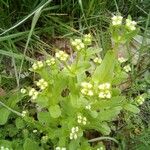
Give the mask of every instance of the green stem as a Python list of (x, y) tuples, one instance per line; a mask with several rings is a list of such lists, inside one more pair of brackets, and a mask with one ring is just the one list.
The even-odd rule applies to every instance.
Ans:
[(12, 112), (18, 115), (18, 116), (22, 116), (22, 114), (21, 113), (14, 110), (8, 106), (4, 104), (4, 103), (0, 101), (0, 104), (7, 109)]
[(109, 140), (113, 141), (118, 144), (120, 143), (115, 139), (110, 137), (97, 137), (99, 138), (95, 138), (88, 141), (89, 142), (94, 142), (102, 140)]

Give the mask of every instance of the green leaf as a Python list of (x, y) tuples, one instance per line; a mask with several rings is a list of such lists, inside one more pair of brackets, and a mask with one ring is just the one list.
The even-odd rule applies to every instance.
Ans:
[(37, 117), (38, 117), (39, 122), (43, 124), (50, 125), (51, 123), (51, 119), (50, 121), (51, 117), (49, 112), (39, 112)]
[(78, 95), (72, 95), (74, 94), (70, 95), (70, 98), (72, 106), (78, 108), (81, 106), (81, 101)]
[(44, 107), (48, 106), (48, 96), (43, 95), (39, 95), (36, 100), (36, 102), (39, 106)]
[(34, 141), (28, 138), (25, 140), (25, 142), (23, 146), (24, 150), (40, 150), (40, 149), (37, 143)]
[(109, 135), (111, 131), (111, 130), (107, 123), (106, 122), (102, 122), (101, 124), (100, 122), (100, 129), (101, 133), (105, 135)]
[(111, 109), (118, 106), (122, 106), (122, 105), (126, 99), (125, 98), (124, 96), (116, 96), (114, 97), (113, 97), (109, 100), (101, 100), (94, 104), (93, 105), (94, 109), (97, 109), (95, 110), (100, 109), (100, 110), (107, 109)]
[[(22, 99), (22, 95), (20, 93), (20, 96), (17, 92), (13, 92), (16, 94), (11, 94), (9, 98), (5, 103), (5, 105), (11, 108), (11, 109), (15, 108), (17, 102), (18, 102)], [(11, 114), (10, 110), (7, 109), (3, 107), (1, 108), (0, 109), (0, 115), (1, 113), (0, 121), (0, 125), (3, 125), (7, 122), (10, 112)]]
[(49, 110), (50, 114), (53, 118), (57, 118), (60, 117), (61, 113), (61, 110), (59, 105), (52, 105), (54, 106), (50, 106)]
[(3, 146), (6, 148), (6, 147), (11, 149), (12, 147), (12, 143), (10, 141), (4, 140), (0, 140), (0, 147)]
[(22, 118), (17, 118), (15, 121), (15, 122), (17, 129), (23, 129), (25, 126), (25, 124)]
[(4, 125), (7, 121), (10, 113), (10, 111), (5, 108), (0, 108), (0, 115), (1, 113), (0, 120), (0, 125)]
[(115, 62), (115, 56), (113, 52), (114, 51), (108, 51), (103, 60), (100, 66), (97, 67), (93, 75), (93, 77), (92, 77), (94, 82), (101, 82), (99, 83), (104, 82), (110, 82), (112, 81), (114, 68)]
[(101, 111), (98, 116), (98, 119), (102, 121), (111, 121), (115, 119), (120, 112), (122, 108), (121, 106), (117, 106), (119, 107), (115, 107), (108, 110), (109, 109)]
[(77, 140), (72, 140), (69, 144), (69, 150), (77, 150), (79, 148), (79, 144)]
[(135, 114), (140, 112), (140, 109), (134, 105), (130, 104), (127, 104), (123, 106), (124, 109), (131, 112), (135, 113)]

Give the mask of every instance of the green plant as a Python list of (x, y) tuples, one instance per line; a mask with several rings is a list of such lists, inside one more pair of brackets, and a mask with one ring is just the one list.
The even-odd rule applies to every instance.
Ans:
[[(122, 64), (128, 61), (122, 58), (117, 61), (117, 50), (120, 43), (128, 44), (136, 34), (135, 22), (132, 22), (130, 18), (126, 21), (126, 25), (122, 25), (122, 17), (118, 16), (114, 16), (112, 19), (113, 21), (111, 27), (112, 37), (114, 41), (114, 45), (112, 49), (108, 51), (102, 61), (100, 55), (101, 49), (91, 46), (92, 42), (91, 34), (85, 35), (81, 38), (71, 40), (71, 44), (74, 50), (73, 54), (69, 55), (65, 52), (56, 49), (55, 57), (51, 56), (46, 56), (46, 61), (38, 61), (33, 64), (30, 70), (36, 73), (36, 79), (40, 77), (39, 81), (34, 81), (35, 83), (34, 87), (27, 87), (21, 90), (22, 96), (29, 97), (31, 102), (36, 105), (37, 109), (35, 113), (37, 114), (37, 120), (31, 116), (30, 110), (24, 111), (21, 115), (26, 122), (30, 125), (43, 133), (42, 142), (46, 143), (50, 140), (53, 144), (53, 146), (56, 150), (65, 149), (75, 150), (80, 149), (84, 150), (91, 149), (105, 149), (103, 144), (100, 141), (97, 145), (89, 144), (92, 142), (99, 140), (111, 140), (119, 144), (115, 139), (108, 137), (108, 136), (113, 128), (113, 122), (123, 110), (123, 112), (129, 111), (133, 113), (138, 113), (139, 109), (136, 107), (135, 102), (127, 99), (121, 92), (120, 85), (124, 80), (128, 78), (128, 74), (131, 70), (130, 66)], [(35, 143), (27, 136), (25, 150)], [(97, 133), (101, 138), (91, 139), (92, 134)]]

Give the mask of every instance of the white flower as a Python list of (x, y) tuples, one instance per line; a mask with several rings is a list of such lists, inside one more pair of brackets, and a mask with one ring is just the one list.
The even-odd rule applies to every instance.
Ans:
[(96, 149), (98, 150), (104, 150), (104, 148), (102, 147), (98, 148)]
[(89, 110), (91, 109), (91, 105), (87, 105), (85, 108)]
[(35, 100), (37, 98), (38, 94), (38, 93), (33, 87), (29, 92), (29, 96), (31, 96), (31, 99)]
[(72, 127), (70, 135), (70, 139), (72, 140), (75, 139), (75, 141), (78, 137), (78, 134), (77, 136), (79, 129), (78, 127)]
[(79, 51), (85, 48), (85, 46), (81, 39), (76, 39), (73, 41), (71, 41), (71, 45), (75, 47), (75, 49)]
[(39, 88), (40, 87), (41, 90), (44, 90), (48, 85), (48, 84), (44, 79), (40, 79), (36, 84)]
[(92, 90), (88, 90), (86, 94), (86, 95), (91, 96), (95, 95), (94, 94)]
[(123, 57), (119, 57), (118, 60), (120, 63), (123, 63), (127, 61), (128, 60)]
[(27, 113), (27, 111), (22, 111), (21, 115), (23, 116), (21, 117), (25, 117)]
[(105, 97), (109, 99), (111, 98), (111, 94), (109, 90), (106, 90), (105, 93)]
[(46, 60), (46, 64), (49, 66), (51, 66), (55, 64), (56, 62), (55, 58), (51, 58), (51, 59)]
[(113, 16), (112, 19), (112, 25), (115, 26), (123, 24), (122, 23), (122, 21), (123, 17), (121, 16)]
[(66, 61), (68, 59), (69, 55), (66, 53), (62, 51), (58, 51), (60, 52), (56, 52), (56, 55), (55, 53), (56, 58), (60, 59), (62, 61)]
[(109, 83), (104, 83), (102, 84), (101, 84), (97, 87), (101, 90), (111, 89), (110, 88), (111, 84)]
[(64, 147), (56, 147), (56, 149), (54, 150), (66, 150), (66, 148)]
[(24, 94), (28, 91), (27, 90), (23, 88), (19, 91), (23, 94)]
[(91, 89), (93, 86), (91, 83), (86, 82), (82, 82), (81, 85), (83, 88)]
[(109, 90), (106, 90), (99, 92), (99, 96), (98, 94), (99, 98), (106, 98), (110, 99), (111, 98), (111, 94)]
[(88, 45), (90, 45), (92, 41), (92, 37), (91, 34), (85, 34), (83, 38), (84, 43)]
[(99, 96), (98, 94), (99, 98), (106, 98), (110, 99), (111, 98), (111, 94), (110, 90), (111, 84), (109, 83), (102, 83), (104, 84), (100, 84), (98, 87), (99, 91)]
[(143, 95), (139, 96), (137, 100), (136, 99), (137, 104), (142, 105), (143, 104), (145, 100), (143, 96), (141, 96)]
[(85, 117), (83, 117), (82, 120), (83, 125), (86, 125), (87, 121), (87, 118)]
[(100, 97), (98, 98), (105, 98), (105, 96), (104, 92), (100, 92), (98, 96)]
[(86, 125), (87, 121), (87, 118), (85, 117), (80, 116), (82, 115), (78, 115), (77, 118), (77, 122), (80, 124)]
[(81, 88), (81, 93), (85, 95), (92, 96), (94, 95), (93, 90), (92, 91), (93, 85), (90, 83), (86, 82), (82, 82), (81, 84), (82, 90)]
[(35, 70), (42, 68), (44, 65), (42, 61), (38, 61), (36, 62), (32, 65), (32, 69)]
[(37, 133), (37, 130), (33, 130), (33, 133)]
[(46, 134), (44, 137), (43, 135), (41, 139), (42, 143), (46, 143), (48, 140), (48, 136)]
[(102, 60), (101, 58), (97, 57), (96, 58), (95, 57), (93, 61), (96, 63), (101, 64)]
[(122, 68), (126, 71), (124, 72), (130, 72), (131, 70), (131, 69), (130, 65), (127, 65)]
[(137, 23), (136, 22), (129, 19), (126, 19), (126, 24), (127, 28), (131, 30), (132, 31), (136, 30), (136, 27), (135, 27)]

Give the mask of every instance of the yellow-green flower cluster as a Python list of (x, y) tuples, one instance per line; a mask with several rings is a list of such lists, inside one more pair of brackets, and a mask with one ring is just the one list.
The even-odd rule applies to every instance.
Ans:
[(47, 135), (43, 136), (42, 135), (41, 141), (42, 143), (46, 143), (48, 140), (49, 139)]
[(98, 148), (96, 149), (98, 150), (106, 150), (102, 147)]
[(97, 64), (101, 64), (102, 60), (101, 58), (97, 57), (92, 60)]
[(85, 43), (87, 45), (91, 45), (92, 39), (92, 38), (91, 34), (85, 34), (83, 38), (83, 43)]
[(92, 90), (93, 86), (91, 83), (86, 82), (82, 82), (81, 84), (82, 90), (81, 88), (81, 92), (83, 95), (92, 96), (93, 96), (94, 92), (93, 94), (93, 88)]
[(56, 149), (54, 150), (66, 150), (66, 148), (64, 147), (56, 147)]
[[(119, 15), (118, 16), (114, 16), (110, 19), (112, 19), (112, 24), (113, 26), (117, 26), (122, 25), (122, 23), (123, 17)], [(132, 19), (126, 19), (126, 24), (125, 25), (128, 29), (132, 31), (136, 30), (136, 27), (135, 27), (137, 23), (136, 22), (131, 20)]]
[(60, 59), (62, 61), (66, 61), (68, 59), (69, 55), (63, 51), (58, 51), (60, 52), (56, 52), (55, 57), (56, 55), (56, 58)]
[(110, 99), (111, 98), (111, 94), (110, 87), (111, 87), (110, 83), (103, 83), (102, 85), (101, 83), (98, 87), (99, 91), (98, 97), (99, 95), (99, 98), (106, 98)]
[(77, 122), (80, 124), (86, 125), (87, 121), (87, 118), (85, 117), (80, 116), (82, 115), (78, 115), (77, 118)]
[(73, 140), (74, 139), (75, 141), (78, 137), (78, 135), (79, 129), (77, 125), (76, 127), (72, 127), (70, 135), (70, 139)]
[(56, 62), (55, 58), (50, 58), (52, 59), (47, 59), (46, 62), (47, 65), (50, 66), (54, 65)]
[(131, 69), (130, 65), (127, 65), (123, 67), (124, 71), (126, 72), (130, 72), (131, 70)]
[(85, 46), (81, 39), (76, 39), (73, 41), (71, 41), (71, 45), (78, 51), (79, 51), (85, 48)]
[(2, 146), (1, 145), (0, 150), (13, 150), (8, 148), (7, 147)]
[(36, 99), (39, 93), (38, 94), (38, 90), (37, 92), (34, 88), (31, 88), (30, 92), (29, 90), (29, 96), (31, 96), (31, 99), (34, 100)]
[(28, 111), (22, 111), (21, 116), (24, 117), (26, 116), (27, 112)]
[(88, 110), (91, 110), (91, 105), (89, 104), (84, 107)]
[(118, 15), (119, 16), (113, 16), (112, 19), (112, 24), (113, 26), (117, 26), (122, 24), (122, 21), (123, 17)]
[(145, 100), (143, 96), (141, 95), (136, 99), (136, 103), (139, 105), (142, 105), (143, 104)]
[(130, 30), (132, 31), (136, 30), (136, 27), (135, 27), (137, 23), (136, 22), (131, 20), (132, 19), (126, 19), (126, 27)]
[(41, 90), (44, 90), (48, 85), (48, 84), (44, 79), (40, 79), (36, 84)]
[(23, 94), (24, 94), (28, 91), (27, 90), (23, 88), (19, 91)]
[(127, 61), (128, 60), (123, 57), (119, 57), (118, 60), (120, 63), (123, 63)]
[(42, 61), (39, 61), (35, 62), (32, 66), (32, 68), (34, 71), (43, 67), (44, 65)]

